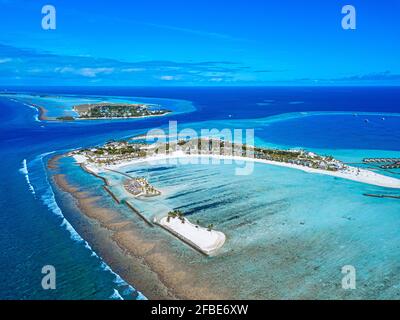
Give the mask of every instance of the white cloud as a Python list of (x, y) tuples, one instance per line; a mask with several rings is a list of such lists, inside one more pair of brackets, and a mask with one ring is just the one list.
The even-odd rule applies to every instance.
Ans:
[(213, 77), (215, 78), (211, 78), (210, 81), (215, 82), (221, 82), (225, 80), (223, 78)]
[(161, 76), (160, 79), (164, 81), (168, 81), (177, 80), (178, 78), (174, 76), (168, 75), (163, 75), (165, 76)]
[(60, 74), (69, 73), (74, 73), (75, 71), (75, 69), (71, 67), (57, 67), (53, 70), (57, 73), (62, 73)]
[(115, 69), (113, 68), (80, 68), (78, 69), (70, 67), (57, 67), (56, 69), (55, 67), (55, 72), (61, 73), (63, 74), (68, 73), (77, 74), (86, 77), (93, 78), (97, 76), (99, 74), (109, 74), (113, 73)]
[(0, 64), (6, 63), (12, 61), (12, 59), (10, 58), (0, 58)]
[(113, 72), (114, 70), (114, 68), (81, 68), (78, 73), (79, 74), (86, 77), (95, 77), (99, 74), (109, 74)]
[(37, 68), (31, 68), (33, 69), (28, 69), (27, 72), (30, 73), (35, 73), (33, 74), (38, 73), (42, 73), (43, 71), (43, 69)]
[(123, 69), (120, 71), (130, 73), (139, 72), (146, 71), (146, 69), (144, 68), (127, 68)]

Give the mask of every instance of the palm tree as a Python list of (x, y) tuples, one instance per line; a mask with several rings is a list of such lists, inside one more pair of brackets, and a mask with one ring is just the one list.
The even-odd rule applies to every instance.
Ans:
[(179, 218), (182, 222), (183, 223), (185, 222), (184, 215), (180, 210), (173, 210), (168, 213), (167, 222), (171, 221), (170, 220), (170, 218)]
[(213, 224), (209, 224), (207, 228), (207, 230), (211, 232), (214, 227), (214, 225)]
[(177, 217), (182, 221), (183, 224), (185, 221), (183, 212), (182, 212), (179, 210), (175, 210), (176, 216)]
[(168, 211), (167, 222), (169, 223), (171, 218), (175, 218), (176, 216), (176, 212), (174, 211), (170, 211), (169, 213)]

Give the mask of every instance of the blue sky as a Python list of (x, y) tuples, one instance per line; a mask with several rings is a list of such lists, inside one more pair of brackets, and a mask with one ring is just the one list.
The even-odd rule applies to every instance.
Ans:
[[(400, 85), (400, 0), (302, 0), (250, 0), (163, 0), (130, 1), (122, 0), (105, 1), (97, 0), (51, 0), (47, 1), (27, 0), (0, 0), (0, 85), (131, 85), (135, 86), (200, 85), (295, 85), (322, 84), (345, 85), (349, 84)], [(47, 4), (53, 4), (57, 11), (57, 30), (43, 30), (41, 26), (41, 8)], [(343, 30), (341, 24), (342, 15), (341, 10), (345, 4), (352, 4), (357, 10), (357, 30)]]

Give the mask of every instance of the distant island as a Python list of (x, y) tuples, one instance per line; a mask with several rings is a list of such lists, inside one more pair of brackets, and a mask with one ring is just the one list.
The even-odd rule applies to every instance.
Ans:
[(151, 109), (149, 105), (144, 104), (116, 103), (110, 103), (102, 102), (104, 103), (87, 104), (83, 104), (74, 106), (73, 109), (79, 116), (79, 119), (105, 119), (128, 118), (135, 118), (153, 116), (161, 116), (167, 114), (171, 112), (170, 110), (162, 109)]
[(75, 101), (69, 101), (72, 97), (41, 94), (23, 94), (11, 92), (0, 92), (0, 97), (3, 96), (14, 102), (20, 102), (29, 107), (37, 110), (36, 121), (61, 121), (66, 122), (78, 120), (102, 120), (125, 119), (131, 119), (160, 116), (163, 116), (173, 112), (172, 110), (164, 108), (159, 103), (121, 102), (109, 102), (106, 100), (101, 101), (100, 98), (88, 98), (93, 102), (87, 103), (88, 99), (84, 99), (86, 103), (80, 103)]

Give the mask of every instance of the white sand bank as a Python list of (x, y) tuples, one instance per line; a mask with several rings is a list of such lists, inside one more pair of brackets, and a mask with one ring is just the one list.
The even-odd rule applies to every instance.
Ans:
[(167, 217), (163, 217), (159, 222), (159, 224), (169, 231), (183, 240), (196, 247), (206, 254), (209, 255), (216, 251), (218, 249), (222, 247), (226, 239), (225, 234), (219, 231), (212, 230), (210, 231), (207, 229), (193, 224), (185, 218), (183, 218), (185, 222), (184, 223), (178, 218), (173, 218), (171, 217), (169, 223)]

